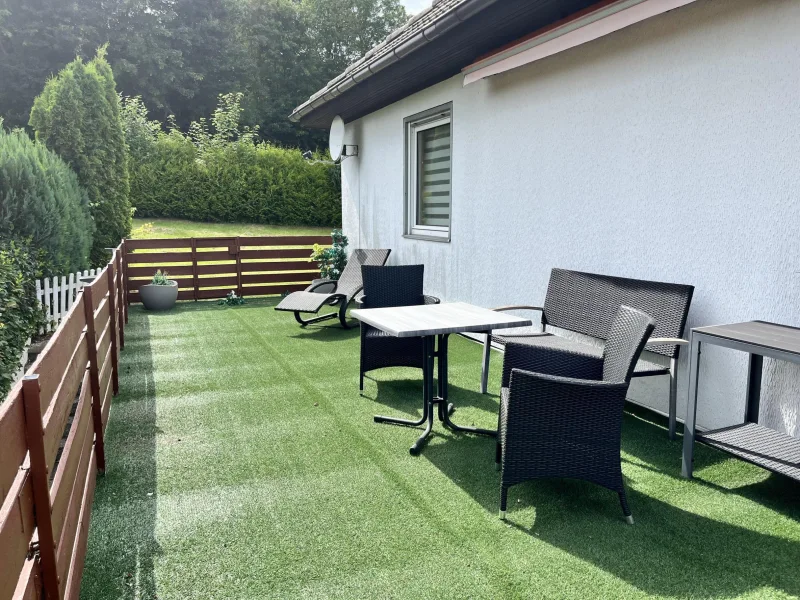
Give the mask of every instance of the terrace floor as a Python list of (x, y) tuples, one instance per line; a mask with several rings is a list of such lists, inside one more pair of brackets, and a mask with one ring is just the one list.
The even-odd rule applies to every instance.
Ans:
[[(646, 413), (626, 415), (623, 436), (623, 465), (636, 526), (624, 524), (615, 493), (587, 484), (566, 480), (533, 482), (510, 489), (508, 523), (498, 520), (499, 483), (492, 439), (445, 433), (437, 423), (436, 435), (419, 458), (407, 453), (418, 431), (371, 422), (373, 413), (417, 415), (421, 412), (420, 372), (407, 369), (378, 370), (367, 384), (365, 398), (358, 395), (358, 329), (344, 331), (331, 322), (300, 329), (289, 314), (274, 312), (271, 300), (254, 300), (231, 309), (211, 303), (185, 303), (167, 314), (151, 314), (133, 306), (121, 366), (121, 395), (115, 398), (106, 443), (109, 472), (98, 480), (82, 592), (83, 599), (397, 598), (634, 598), (654, 596), (682, 598), (782, 598), (800, 595), (800, 485), (699, 445), (695, 481), (680, 478), (680, 441), (669, 442), (663, 424)], [(456, 336), (450, 343), (451, 395), (458, 422), (494, 427), (498, 397), (478, 394), (481, 347)], [(494, 360), (490, 389), (498, 390), (500, 360)]]

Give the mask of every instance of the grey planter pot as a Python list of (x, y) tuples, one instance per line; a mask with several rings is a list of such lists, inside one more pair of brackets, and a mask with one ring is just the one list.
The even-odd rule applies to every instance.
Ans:
[(171, 309), (176, 303), (178, 295), (178, 285), (176, 281), (171, 280), (169, 285), (158, 285), (148, 284), (140, 287), (139, 292), (143, 303), (146, 309), (154, 311), (162, 311)]

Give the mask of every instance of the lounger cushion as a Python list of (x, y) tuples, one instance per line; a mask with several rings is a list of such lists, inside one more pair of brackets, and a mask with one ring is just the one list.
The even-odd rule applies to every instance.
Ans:
[(275, 310), (295, 312), (299, 312), (316, 313), (329, 301), (334, 298), (337, 294), (321, 294), (313, 292), (302, 291), (298, 291), (290, 294), (283, 299), (275, 308)]

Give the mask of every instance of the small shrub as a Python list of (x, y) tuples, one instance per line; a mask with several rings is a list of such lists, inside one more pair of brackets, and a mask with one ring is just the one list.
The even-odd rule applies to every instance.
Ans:
[(237, 306), (245, 304), (245, 299), (242, 297), (237, 295), (234, 291), (230, 291), (224, 299), (220, 299), (218, 303), (220, 305), (233, 306)]
[(348, 242), (347, 238), (340, 229), (336, 229), (331, 232), (332, 242), (332, 247), (324, 248), (318, 244), (314, 244), (311, 260), (317, 262), (320, 268), (320, 274), (322, 278), (334, 280), (338, 280), (346, 265), (347, 259), (346, 249)]
[(26, 239), (41, 252), (41, 267), (46, 275), (59, 275), (84, 269), (88, 267), (94, 224), (90, 213), (88, 195), (79, 185), (76, 175), (64, 161), (42, 144), (33, 142), (21, 129), (6, 133), (0, 125), (0, 239)]
[(147, 222), (132, 230), (131, 239), (147, 239), (153, 237), (154, 224), (151, 222)]
[(43, 308), (36, 298), (35, 279), (41, 275), (36, 256), (25, 243), (5, 242), (0, 247), (0, 398), (4, 398), (11, 386), (14, 377), (20, 368), (19, 359), (27, 340), (37, 332), (47, 321)]
[(157, 270), (152, 279), (149, 285), (168, 286), (172, 286), (172, 280), (170, 280), (167, 271)]

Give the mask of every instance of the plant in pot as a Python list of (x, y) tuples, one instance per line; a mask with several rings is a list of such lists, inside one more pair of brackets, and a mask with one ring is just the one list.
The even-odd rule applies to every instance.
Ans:
[(139, 288), (140, 297), (146, 309), (156, 311), (161, 311), (171, 309), (177, 300), (178, 294), (178, 285), (177, 281), (169, 279), (167, 272), (158, 270), (149, 284), (144, 285)]
[(311, 262), (317, 262), (320, 269), (321, 279), (317, 279), (313, 280), (311, 287), (314, 287), (314, 291), (318, 293), (331, 293), (335, 287), (335, 285), (326, 286), (321, 284), (326, 281), (337, 281), (341, 275), (347, 261), (347, 255), (346, 250), (348, 243), (348, 239), (343, 233), (341, 229), (334, 229), (331, 234), (332, 240), (332, 246), (325, 248), (315, 243), (311, 257)]

